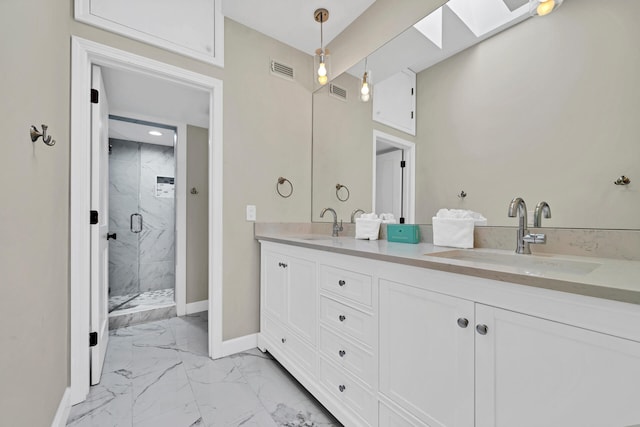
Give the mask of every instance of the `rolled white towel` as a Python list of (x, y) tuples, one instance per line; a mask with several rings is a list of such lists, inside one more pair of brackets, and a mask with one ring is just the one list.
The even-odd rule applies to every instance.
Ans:
[(446, 209), (444, 208), (439, 210), (436, 214), (436, 218), (470, 219), (474, 220), (475, 225), (487, 225), (487, 219), (481, 214), (470, 210), (452, 209)]
[(395, 224), (396, 222), (396, 220), (393, 213), (382, 213), (384, 214), (380, 214), (380, 218), (384, 224)]

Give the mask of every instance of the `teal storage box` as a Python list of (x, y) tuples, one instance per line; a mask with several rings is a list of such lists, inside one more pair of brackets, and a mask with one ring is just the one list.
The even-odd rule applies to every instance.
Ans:
[(418, 224), (387, 224), (387, 240), (391, 242), (411, 243), (414, 244), (419, 243), (420, 239), (420, 232)]

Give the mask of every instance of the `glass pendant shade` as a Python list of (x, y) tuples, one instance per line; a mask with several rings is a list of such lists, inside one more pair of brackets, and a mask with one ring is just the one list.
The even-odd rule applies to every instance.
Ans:
[(328, 49), (317, 49), (314, 58), (314, 63), (315, 77), (316, 81), (319, 85), (323, 85), (327, 83), (329, 79), (331, 67), (331, 58)]
[(371, 98), (372, 94), (372, 90), (371, 71), (365, 71), (361, 80), (360, 85), (360, 100), (363, 102), (368, 102)]
[(564, 0), (529, 0), (529, 6), (530, 14), (534, 16), (544, 16), (556, 10), (562, 4)]

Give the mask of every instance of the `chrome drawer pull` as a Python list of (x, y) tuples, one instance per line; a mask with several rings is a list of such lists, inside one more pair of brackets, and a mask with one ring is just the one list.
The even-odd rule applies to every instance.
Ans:
[(482, 324), (478, 324), (476, 327), (477, 332), (481, 335), (486, 335), (488, 331), (488, 329), (487, 325)]
[(286, 343), (286, 338), (282, 338), (281, 340), (283, 344)]
[(343, 350), (339, 350), (339, 352), (338, 352), (340, 357), (344, 357), (346, 354), (347, 353)]
[(338, 387), (340, 392), (344, 392), (346, 388), (344, 385), (339, 385), (339, 387)]
[(457, 322), (458, 326), (462, 328), (466, 328), (467, 327), (469, 323), (468, 319), (464, 318), (458, 318)]
[(339, 315), (339, 317), (338, 317), (340, 322), (344, 322), (346, 319), (347, 318), (343, 315)]
[(346, 282), (343, 280), (339, 280), (338, 284), (342, 287), (345, 286)]

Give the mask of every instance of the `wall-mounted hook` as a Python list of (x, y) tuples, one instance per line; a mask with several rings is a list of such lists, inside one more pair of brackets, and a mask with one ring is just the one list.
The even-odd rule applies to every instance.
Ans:
[(615, 181), (614, 182), (615, 185), (627, 185), (631, 182), (629, 178), (623, 175), (622, 175)]
[(56, 141), (52, 139), (51, 135), (47, 135), (48, 126), (42, 123), (42, 132), (38, 131), (37, 126), (32, 125), (30, 129), (30, 134), (32, 142), (35, 142), (38, 138), (42, 137), (44, 144), (51, 146), (55, 145)]
[(190, 193), (194, 195), (199, 194), (199, 191), (194, 187), (192, 187), (190, 191)]
[(467, 193), (463, 190), (456, 196), (459, 198), (460, 198), (464, 199), (467, 195)]

